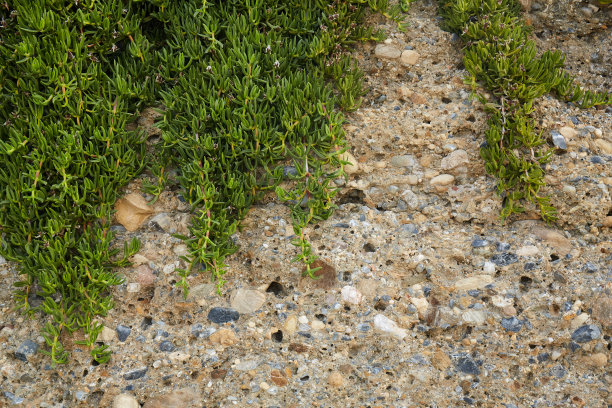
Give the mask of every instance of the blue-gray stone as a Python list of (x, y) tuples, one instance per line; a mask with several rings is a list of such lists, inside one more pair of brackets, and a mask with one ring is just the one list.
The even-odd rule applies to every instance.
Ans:
[(82, 401), (86, 398), (88, 394), (86, 392), (79, 390), (78, 389), (75, 393), (75, 396), (78, 401)]
[(596, 265), (590, 262), (587, 262), (582, 269), (588, 273), (593, 273), (597, 272), (598, 269)]
[(591, 162), (595, 164), (605, 164), (604, 160), (601, 157), (597, 156), (592, 156), (590, 159)]
[(514, 317), (507, 318), (503, 318), (501, 322), (502, 327), (506, 329), (507, 331), (518, 332), (522, 329), (523, 322), (517, 318), (513, 316)]
[(462, 356), (457, 359), (456, 368), (461, 372), (468, 374), (475, 375), (479, 375), (481, 371), (480, 370), (477, 363), (469, 356)]
[(601, 336), (601, 332), (598, 326), (592, 324), (590, 325), (584, 325), (580, 327), (573, 332), (571, 336), (572, 340), (578, 343), (585, 343), (597, 339)]
[(570, 350), (570, 351), (575, 352), (580, 349), (581, 349), (581, 346), (577, 343), (573, 341), (571, 341), (568, 346)]
[(550, 357), (549, 353), (544, 352), (539, 354), (538, 354), (537, 358), (538, 362), (542, 363), (543, 362), (547, 361), (551, 358)]
[(117, 325), (116, 330), (117, 336), (120, 342), (124, 342), (127, 339), (131, 332), (131, 328), (127, 326), (121, 325)]
[(290, 176), (294, 176), (293, 177), (297, 176), (298, 173), (296, 168), (292, 166), (286, 166), (284, 167), (283, 168), (283, 176), (286, 178)]
[(478, 298), (480, 296), (481, 292), (480, 290), (475, 289), (471, 289), (467, 291), (468, 295), (473, 296), (471, 297)]
[(484, 247), (488, 245), (489, 244), (487, 240), (477, 238), (472, 241), (472, 247), (477, 248)]
[(505, 266), (518, 262), (518, 257), (516, 254), (510, 253), (502, 253), (500, 254), (496, 254), (492, 256), (491, 261), (495, 264), (499, 266)]
[(496, 246), (497, 251), (502, 252), (509, 250), (511, 246), (510, 245), (510, 244), (503, 242), (498, 242), (497, 241)]
[(128, 372), (123, 376), (125, 380), (133, 380), (141, 378), (145, 375), (148, 369), (147, 367), (146, 367), (134, 370)]
[(4, 396), (8, 399), (14, 404), (20, 404), (24, 402), (24, 398), (15, 396), (14, 394), (8, 391), (4, 391)]
[(536, 264), (532, 262), (526, 262), (524, 266), (524, 270), (527, 271), (534, 270), (536, 268)]
[(550, 375), (558, 378), (562, 378), (567, 374), (567, 370), (561, 365), (559, 364), (550, 369)]
[(214, 307), (209, 311), (208, 315), (208, 319), (214, 323), (220, 324), (228, 322), (235, 321), (239, 319), (239, 313), (235, 310), (230, 308), (218, 307)]
[(567, 148), (566, 142), (563, 136), (557, 131), (552, 130), (551, 135), (552, 133), (552, 139), (554, 146), (565, 151)]
[(161, 351), (167, 352), (171, 352), (175, 350), (176, 347), (174, 345), (171, 341), (166, 340), (161, 342), (159, 347)]
[(27, 362), (27, 357), (35, 354), (39, 346), (35, 341), (29, 339), (22, 342), (18, 347), (14, 354), (17, 359)]
[(364, 323), (356, 325), (361, 332), (368, 332), (370, 329), (371, 328), (369, 324)]

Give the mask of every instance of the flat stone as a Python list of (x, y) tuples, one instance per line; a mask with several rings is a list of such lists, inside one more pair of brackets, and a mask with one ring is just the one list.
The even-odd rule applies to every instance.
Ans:
[(232, 308), (236, 310), (239, 313), (244, 314), (248, 314), (254, 312), (260, 308), (265, 303), (266, 299), (266, 294), (260, 291), (256, 290), (241, 288), (233, 292), (230, 303)]
[(182, 388), (153, 398), (147, 401), (142, 408), (198, 408), (202, 406), (201, 399), (201, 393), (198, 389), (188, 388)]
[(145, 367), (137, 369), (128, 372), (123, 375), (124, 380), (135, 380), (144, 377), (148, 369), (148, 367)]
[(596, 139), (593, 143), (600, 151), (601, 153), (609, 155), (612, 155), (612, 143), (606, 140), (602, 139)]
[(28, 339), (20, 344), (14, 354), (16, 358), (22, 361), (27, 362), (27, 358), (36, 354), (39, 346), (35, 341)]
[(461, 149), (459, 149), (454, 151), (447, 156), (442, 159), (441, 164), (441, 168), (444, 170), (450, 170), (469, 163), (469, 159), (468, 155), (466, 151)]
[(131, 332), (131, 328), (123, 325), (117, 325), (116, 330), (117, 336), (120, 342), (124, 342), (127, 339)]
[(95, 340), (100, 341), (106, 343), (113, 341), (116, 335), (116, 332), (110, 328), (106, 326), (104, 326), (97, 339)]
[(539, 254), (539, 249), (537, 246), (531, 245), (527, 245), (518, 249), (516, 253), (519, 256), (527, 257), (528, 256), (533, 256)]
[(547, 228), (534, 228), (532, 231), (534, 235), (544, 241), (559, 252), (560, 255), (564, 255), (570, 252), (572, 248), (571, 242), (560, 232)]
[(578, 132), (577, 130), (573, 128), (568, 126), (564, 126), (559, 129), (558, 133), (559, 133), (565, 138), (568, 140), (572, 140), (578, 136)]
[(380, 58), (391, 59), (396, 59), (400, 57), (402, 53), (399, 49), (392, 45), (386, 44), (377, 44), (374, 51), (376, 57)]
[(612, 295), (609, 293), (602, 293), (593, 301), (592, 312), (592, 318), (600, 323), (604, 327), (610, 329), (612, 328)]
[(493, 282), (494, 278), (490, 275), (477, 275), (462, 279), (456, 282), (453, 286), (455, 290), (461, 290), (482, 289), (487, 285)]
[(401, 54), (401, 58), (400, 60), (403, 66), (415, 65), (419, 61), (420, 55), (417, 51), (411, 50), (404, 50)]
[(516, 254), (510, 253), (502, 253), (500, 254), (496, 254), (492, 256), (491, 261), (492, 262), (498, 266), (505, 266), (518, 262), (518, 257)]
[(209, 312), (207, 318), (214, 323), (221, 324), (229, 322), (238, 320), (240, 316), (239, 312), (233, 309), (221, 307), (213, 307)]
[(176, 233), (176, 227), (169, 214), (165, 213), (159, 213), (153, 217), (150, 221), (151, 224), (155, 225), (165, 232), (170, 233)]
[(480, 375), (481, 372), (477, 363), (469, 356), (461, 356), (457, 358), (455, 365), (458, 371), (467, 374), (476, 375)]
[(211, 295), (214, 291), (216, 286), (211, 283), (207, 284), (201, 284), (189, 289), (187, 300), (191, 301), (195, 301), (199, 306), (206, 306), (207, 303), (206, 298)]
[(124, 394), (119, 394), (114, 397), (112, 408), (140, 408), (140, 404), (136, 398), (130, 394), (122, 393)]
[(115, 205), (116, 212), (115, 215), (116, 220), (129, 231), (136, 231), (148, 217), (154, 212), (153, 209), (140, 194), (135, 193), (131, 193), (117, 201)]
[(433, 355), (431, 361), (433, 366), (439, 370), (443, 371), (447, 369), (451, 364), (451, 360), (448, 356), (447, 354), (440, 350), (437, 350)]
[(593, 340), (598, 339), (601, 335), (600, 329), (595, 325), (591, 324), (589, 325), (585, 325), (580, 327), (573, 332), (571, 336), (572, 340), (578, 343), (586, 343)]
[(455, 177), (449, 174), (442, 174), (432, 178), (430, 182), (431, 185), (437, 185), (444, 186), (449, 185), (454, 182), (455, 178)]
[(508, 331), (515, 332), (519, 332), (523, 326), (523, 322), (517, 318), (515, 317), (511, 317), (509, 318), (503, 318), (501, 322), (502, 327)]
[(472, 310), (470, 309), (462, 313), (462, 318), (465, 323), (467, 323), (477, 325), (481, 325), (485, 323), (486, 319), (486, 315), (484, 311), (482, 310)]
[(413, 167), (416, 163), (414, 156), (410, 155), (397, 155), (399, 156), (395, 156), (390, 159), (390, 165), (394, 167)]

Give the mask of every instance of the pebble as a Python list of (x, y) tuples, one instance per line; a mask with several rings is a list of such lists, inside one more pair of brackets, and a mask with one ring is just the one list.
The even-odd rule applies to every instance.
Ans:
[(187, 296), (187, 300), (191, 301), (195, 301), (199, 306), (206, 306), (207, 303), (206, 298), (212, 294), (215, 289), (215, 285), (211, 283), (207, 284), (201, 284), (189, 289), (189, 292)]
[(469, 163), (469, 159), (468, 155), (466, 151), (461, 149), (459, 149), (454, 151), (447, 156), (442, 159), (441, 164), (441, 168), (444, 170), (449, 170), (454, 169), (465, 164)]
[(600, 139), (596, 139), (593, 143), (601, 152), (602, 153), (608, 155), (612, 155), (612, 143), (607, 141), (608, 140)]
[(487, 274), (495, 274), (495, 264), (491, 262), (487, 261), (485, 261), (483, 267), (483, 272)]
[(490, 275), (476, 275), (471, 277), (465, 278), (458, 281), (453, 285), (455, 290), (462, 290), (481, 289), (493, 282), (494, 278)]
[(440, 350), (439, 350), (434, 353), (431, 361), (433, 366), (439, 370), (443, 371), (447, 369), (451, 364), (451, 360), (448, 356), (447, 354)]
[(341, 373), (337, 371), (334, 371), (328, 375), (328, 384), (333, 387), (335, 388), (339, 388), (343, 386), (344, 385), (344, 381), (343, 377)]
[(416, 162), (415, 158), (411, 155), (399, 155), (391, 158), (390, 163), (391, 166), (396, 167), (413, 167), (416, 163)]
[(481, 325), (484, 324), (486, 320), (486, 316), (484, 311), (482, 310), (468, 310), (462, 314), (462, 318), (464, 322), (477, 325)]
[(476, 248), (480, 248), (485, 247), (489, 245), (489, 241), (478, 238), (475, 238), (471, 243), (472, 247)]
[(275, 369), (271, 371), (270, 376), (270, 380), (275, 384), (280, 387), (286, 386), (288, 384), (288, 380), (285, 375), (284, 373), (277, 369)]
[(568, 126), (564, 126), (559, 129), (558, 133), (560, 134), (567, 139), (571, 140), (572, 139), (576, 138), (578, 134), (577, 130), (573, 128)]
[(400, 339), (404, 339), (408, 334), (407, 330), (401, 328), (393, 321), (385, 316), (381, 314), (377, 314), (374, 318), (374, 324), (375, 328), (379, 330), (390, 334)]
[(241, 314), (248, 314), (254, 312), (262, 307), (266, 300), (266, 294), (261, 291), (241, 288), (236, 290), (231, 297), (231, 307)]
[(567, 376), (567, 370), (563, 366), (559, 364), (550, 369), (550, 375), (555, 377), (558, 378), (563, 378), (566, 374)]
[(585, 272), (590, 273), (594, 273), (598, 271), (598, 267), (594, 264), (590, 262), (588, 262), (584, 265), (583, 269)]
[(523, 326), (523, 322), (517, 318), (515, 317), (511, 317), (509, 318), (503, 318), (501, 322), (502, 327), (508, 331), (515, 332), (519, 332)]
[(290, 315), (286, 320), (283, 326), (284, 329), (286, 333), (290, 336), (291, 336), (296, 333), (297, 329), (297, 323), (298, 325), (297, 317), (294, 315)]
[(392, 59), (396, 59), (400, 57), (402, 53), (399, 49), (392, 45), (386, 44), (377, 44), (374, 51), (376, 57), (381, 58)]
[(477, 363), (473, 359), (472, 357), (468, 356), (462, 356), (458, 357), (455, 365), (458, 370), (463, 373), (467, 374), (476, 375), (480, 375), (481, 372)]
[(191, 388), (183, 388), (181, 389), (175, 390), (148, 400), (143, 406), (142, 408), (193, 408), (202, 406), (200, 399), (201, 398), (199, 390)]
[(420, 57), (420, 55), (417, 51), (411, 50), (404, 50), (401, 54), (401, 61), (402, 65), (406, 66), (411, 65), (415, 65), (418, 61)]
[(36, 354), (39, 346), (35, 341), (28, 339), (20, 344), (14, 354), (16, 358), (22, 361), (27, 362), (27, 358)]
[(130, 394), (123, 393), (115, 396), (112, 407), (115, 408), (140, 408), (140, 404), (136, 398)]
[(220, 324), (238, 320), (240, 316), (239, 312), (235, 310), (230, 308), (218, 307), (213, 307), (209, 312), (207, 318), (214, 323)]
[(117, 332), (106, 326), (104, 326), (97, 339), (97, 341), (101, 341), (105, 343), (107, 343), (111, 342), (115, 337), (116, 333)]
[(226, 347), (235, 344), (238, 340), (233, 330), (223, 328), (213, 333), (209, 337), (210, 341), (215, 344), (219, 344)]
[(455, 179), (455, 177), (449, 174), (441, 174), (431, 179), (430, 184), (433, 185), (438, 185), (443, 186), (450, 185)]
[(571, 336), (572, 340), (578, 343), (586, 343), (599, 338), (601, 335), (600, 329), (595, 325), (591, 324), (589, 325), (585, 325), (580, 327), (573, 332)]
[(596, 353), (586, 357), (584, 360), (587, 365), (594, 367), (606, 367), (608, 362), (608, 356), (604, 353)]
[(592, 318), (600, 323), (605, 328), (612, 329), (612, 294), (604, 292), (599, 295), (593, 302), (592, 313)]
[(518, 257), (516, 254), (510, 253), (502, 253), (500, 254), (496, 254), (492, 256), (491, 261), (492, 262), (498, 266), (505, 266), (518, 262)]
[(165, 340), (160, 343), (159, 348), (162, 351), (166, 352), (170, 352), (174, 351), (176, 347), (175, 346), (171, 341)]
[(151, 269), (148, 265), (143, 265), (136, 267), (135, 281), (142, 287), (149, 287), (153, 286), (156, 280), (156, 277)]
[(350, 175), (353, 174), (358, 173), (360, 167), (358, 162), (355, 158), (349, 151), (345, 151), (344, 153), (340, 155), (340, 159), (344, 161), (347, 161), (351, 164), (346, 164), (343, 168), (346, 174)]
[(144, 367), (142, 368), (133, 370), (128, 372), (123, 376), (125, 380), (135, 380), (144, 377), (148, 369), (148, 367)]
[(13, 404), (17, 405), (23, 403), (25, 399), (21, 397), (19, 397), (8, 391), (4, 391), (3, 394), (6, 398), (10, 400)]
[(562, 150), (567, 150), (567, 145), (564, 136), (560, 133), (556, 131), (552, 131), (551, 133), (554, 146)]
[(522, 247), (518, 249), (516, 253), (518, 256), (522, 256), (525, 257), (537, 255), (539, 252), (539, 248), (536, 246), (532, 245), (528, 245)]
[(165, 213), (159, 213), (153, 217), (150, 221), (151, 224), (155, 225), (165, 232), (168, 233), (176, 233), (176, 228), (169, 214)]
[(124, 342), (127, 339), (131, 332), (131, 328), (127, 326), (121, 325), (117, 325), (116, 330), (117, 336), (120, 342)]
[(362, 295), (355, 287), (351, 286), (344, 286), (341, 291), (343, 301), (353, 304), (357, 305), (357, 304), (361, 303), (362, 297)]

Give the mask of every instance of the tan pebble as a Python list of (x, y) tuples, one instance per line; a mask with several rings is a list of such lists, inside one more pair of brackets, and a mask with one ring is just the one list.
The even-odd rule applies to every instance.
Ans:
[(275, 369), (271, 371), (270, 378), (271, 381), (278, 386), (282, 387), (287, 385), (288, 384), (288, 380), (287, 379), (283, 373), (276, 369)]
[(508, 317), (516, 316), (517, 311), (516, 310), (513, 306), (505, 306), (507, 307), (503, 307), (502, 311), (505, 316)]
[(352, 154), (348, 151), (345, 151), (347, 152), (342, 153), (340, 157), (341, 160), (350, 162), (350, 164), (348, 164), (344, 165), (344, 171), (349, 175), (357, 173), (359, 170), (359, 164), (358, 162)]
[(411, 65), (415, 65), (418, 61), (420, 56), (418, 52), (413, 50), (404, 50), (401, 55), (401, 61), (402, 65), (406, 66)]
[(211, 334), (209, 338), (211, 342), (215, 344), (219, 344), (223, 346), (230, 346), (236, 343), (237, 339), (233, 331), (229, 329), (223, 328)]
[(380, 58), (393, 59), (398, 59), (401, 55), (401, 51), (392, 45), (384, 44), (378, 44), (375, 48), (375, 56)]
[(589, 356), (585, 359), (585, 362), (589, 365), (595, 367), (604, 367), (607, 365), (608, 359), (607, 355), (604, 353), (596, 353)]
[(115, 207), (116, 212), (115, 219), (129, 231), (136, 231), (150, 215), (154, 213), (152, 206), (149, 206), (146, 200), (140, 195), (136, 193), (131, 193), (116, 202)]
[(573, 139), (577, 136), (578, 132), (573, 128), (566, 126), (559, 129), (559, 133), (565, 137), (567, 139)]
[(338, 388), (343, 386), (344, 381), (341, 373), (337, 371), (333, 371), (328, 377), (328, 382), (330, 386)]
[(112, 329), (106, 326), (102, 328), (102, 330), (98, 337), (97, 341), (107, 342), (111, 342), (115, 337), (115, 330)]
[(602, 224), (603, 227), (612, 227), (612, 216), (606, 216)]
[(269, 384), (265, 382), (261, 382), (259, 385), (261, 389), (263, 389), (265, 391), (269, 389), (270, 387), (270, 385)]
[(477, 275), (467, 278), (461, 279), (455, 283), (454, 288), (456, 290), (463, 290), (480, 289), (493, 282), (494, 278), (489, 275)]
[(442, 371), (449, 367), (451, 363), (451, 361), (447, 354), (439, 350), (434, 353), (432, 360), (432, 363), (434, 367)]
[(455, 177), (449, 174), (441, 174), (431, 179), (430, 183), (432, 184), (430, 185), (436, 185), (445, 186), (451, 184), (455, 179)]
[(286, 320), (284, 324), (284, 329), (287, 334), (291, 336), (291, 335), (295, 334), (295, 333), (297, 329), (297, 319), (295, 315), (290, 315)]
[(611, 143), (606, 140), (602, 139), (598, 139), (593, 142), (596, 147), (603, 153), (608, 154), (612, 154), (612, 143)]
[(322, 330), (325, 328), (325, 324), (319, 320), (314, 320), (311, 324), (312, 329), (317, 331)]

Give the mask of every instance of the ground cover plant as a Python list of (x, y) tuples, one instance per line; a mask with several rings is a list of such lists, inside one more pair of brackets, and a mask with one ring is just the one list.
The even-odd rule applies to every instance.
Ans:
[[(604, 94), (583, 90), (563, 68), (564, 57), (560, 51), (545, 52), (538, 56), (535, 42), (529, 38), (530, 28), (520, 18), (521, 5), (515, 0), (440, 0), (440, 13), (443, 18), (443, 28), (458, 34), (465, 42), (463, 62), (468, 73), (466, 80), (490, 114), (486, 139), (481, 148), (481, 157), (485, 160), (485, 170), (496, 178), (498, 194), (503, 198), (502, 221), (514, 213), (524, 212), (524, 202), (536, 204), (544, 221), (549, 222), (556, 220), (556, 211), (549, 198), (540, 192), (544, 184), (544, 168), (554, 152), (547, 144), (542, 131), (538, 131), (533, 113), (533, 104), (541, 96), (550, 92), (567, 101), (572, 101), (584, 108), (612, 103), (612, 93)], [(489, 101), (480, 93), (476, 84), (480, 84), (494, 96)]]
[[(96, 363), (108, 361), (111, 351), (95, 342), (102, 327), (100, 320), (113, 306), (110, 287), (123, 282), (112, 267), (128, 265), (128, 258), (140, 249), (137, 241), (126, 243), (122, 252), (110, 249), (114, 235), (109, 225), (119, 189), (149, 166), (155, 178), (145, 188), (156, 196), (169, 183), (179, 183), (194, 213), (189, 236), (182, 237), (190, 249), (180, 283), (186, 290), (188, 274), (204, 269), (222, 286), (225, 258), (236, 250), (230, 238), (251, 204), (269, 189), (291, 205), (298, 256), (311, 275), (313, 256), (302, 229), (310, 222), (329, 217), (337, 188), (332, 181), (343, 176), (341, 153), (346, 149), (340, 109), (357, 109), (362, 92), (360, 73), (343, 51), (353, 41), (382, 39), (384, 34), (362, 26), (366, 10), (377, 11), (400, 24), (407, 0), (391, 8), (386, 0), (272, 0), (176, 1), (13, 0), (0, 5), (0, 163), (0, 254), (18, 264), (21, 280), (16, 285), (16, 305), (31, 315), (40, 311), (47, 321), (43, 333), (52, 363), (65, 363), (69, 357), (61, 338), (80, 329)], [(162, 104), (162, 138), (153, 157), (145, 157), (144, 135), (127, 127), (143, 107)], [(281, 181), (289, 179), (294, 188), (280, 188)], [(167, 178), (171, 168), (177, 169), (175, 179)]]

